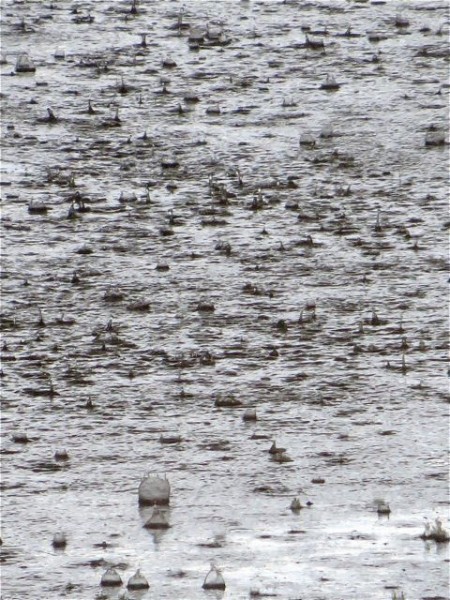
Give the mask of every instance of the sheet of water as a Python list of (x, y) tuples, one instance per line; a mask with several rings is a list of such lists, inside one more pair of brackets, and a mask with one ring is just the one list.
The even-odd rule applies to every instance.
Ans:
[[(445, 2), (237, 2), (138, 2), (133, 15), (130, 2), (2, 2), (2, 9), (2, 367), (2, 599), (121, 598), (152, 599), (247, 598), (252, 591), (287, 599), (387, 599), (403, 589), (408, 599), (448, 597), (448, 545), (421, 541), (425, 521), (448, 516), (448, 404), (445, 365), (448, 328), (446, 200), (448, 145), (425, 147), (427, 132), (448, 128), (448, 10)], [(152, 510), (138, 508), (137, 488), (147, 472), (168, 476), (172, 489), (168, 530), (152, 533), (142, 527)], [(149, 592), (100, 589), (100, 577), (109, 565), (115, 565), (125, 581), (139, 568), (150, 582)], [(211, 560), (221, 567), (227, 586), (223, 593), (201, 590)], [(14, 74), (17, 55), (27, 53), (37, 66), (35, 73)], [(275, 463), (268, 452), (273, 440), (286, 449), (291, 462)], [(234, 408), (214, 406), (218, 397), (231, 393), (242, 403)], [(313, 504), (296, 514), (288, 508), (294, 496)], [(56, 530), (67, 534), (65, 550), (51, 547)], [(391, 504), (390, 517), (376, 514), (379, 498)], [(247, 407), (257, 408), (257, 422), (245, 422), (241, 417)], [(341, 86), (333, 92), (320, 87), (330, 74)], [(204, 34), (198, 49), (187, 40), (197, 28)], [(180, 444), (161, 444), (160, 435), (181, 435)], [(54, 452), (66, 448), (69, 461), (55, 461)], [(18, 444), (13, 437), (26, 432), (30, 443)], [(198, 311), (199, 303), (211, 303), (215, 311)], [(324, 49), (308, 48), (308, 42), (322, 40)], [(179, 167), (161, 168), (164, 160), (178, 161)], [(80, 213), (80, 196), (90, 210)], [(48, 107), (57, 117), (48, 123)]]

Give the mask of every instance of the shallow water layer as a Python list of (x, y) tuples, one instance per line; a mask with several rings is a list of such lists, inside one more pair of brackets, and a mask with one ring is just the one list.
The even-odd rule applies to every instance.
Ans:
[[(424, 523), (448, 516), (447, 273), (448, 81), (448, 11), (446, 2), (258, 1), (58, 2), (2, 0), (2, 380), (2, 598), (6, 600), (43, 598), (236, 599), (270, 593), (280, 599), (387, 599), (403, 590), (408, 599), (448, 597), (448, 545), (421, 541)], [(146, 473), (166, 475), (172, 485), (168, 530), (151, 532), (143, 527), (153, 509), (138, 507), (138, 485)], [(100, 576), (113, 564), (126, 582), (139, 567), (150, 582), (149, 591), (101, 590)], [(227, 586), (224, 592), (201, 590), (211, 560), (221, 568)], [(36, 71), (15, 73), (16, 58), (27, 52)], [(277, 463), (268, 451), (274, 440), (291, 460)], [(67, 547), (54, 550), (51, 539), (56, 531), (66, 532)], [(384, 499), (392, 508), (389, 516), (377, 515), (377, 501)], [(288, 508), (296, 496), (306, 506), (296, 514)], [(217, 406), (227, 394), (235, 397), (236, 407)], [(242, 420), (247, 408), (256, 408), (257, 421)], [(181, 436), (179, 443), (165, 445), (163, 436)], [(69, 460), (54, 458), (64, 448)]]

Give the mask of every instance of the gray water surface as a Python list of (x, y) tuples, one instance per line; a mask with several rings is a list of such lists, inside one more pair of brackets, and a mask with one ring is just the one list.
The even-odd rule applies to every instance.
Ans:
[[(2, 1), (2, 384), (2, 599), (118, 598), (195, 600), (202, 598), (242, 599), (258, 592), (286, 600), (388, 600), (403, 589), (407, 599), (448, 598), (448, 545), (420, 540), (426, 521), (448, 517), (448, 397), (446, 356), (448, 348), (448, 5), (441, 1), (375, 2), (331, 1), (140, 1), (133, 15), (130, 2)], [(138, 507), (138, 485), (147, 473), (168, 477), (172, 488), (168, 530), (154, 533), (142, 527), (153, 509)], [(100, 577), (113, 564), (126, 582), (138, 567), (151, 583), (148, 593), (100, 589)], [(221, 567), (227, 586), (223, 593), (201, 590), (211, 560)], [(33, 73), (15, 73), (16, 57), (27, 52), (37, 68)], [(267, 451), (274, 439), (293, 461), (278, 464)], [(57, 530), (67, 533), (66, 549), (53, 549), (51, 539)], [(427, 134), (443, 130), (445, 144), (426, 147)], [(242, 403), (234, 408), (216, 406), (217, 399), (230, 394)], [(293, 497), (313, 503), (296, 514), (289, 509)], [(376, 514), (380, 498), (391, 504), (390, 517)], [(198, 28), (204, 41), (194, 49), (187, 39)], [(329, 74), (341, 85), (336, 91), (321, 88)], [(242, 421), (246, 408), (257, 408), (257, 422)], [(164, 435), (181, 435), (180, 444), (161, 444)], [(67, 449), (68, 461), (55, 460), (55, 451)], [(27, 433), (30, 443), (17, 443), (16, 435)], [(324, 48), (308, 48), (308, 41), (323, 41)], [(47, 107), (53, 111), (57, 122), (48, 122)]]

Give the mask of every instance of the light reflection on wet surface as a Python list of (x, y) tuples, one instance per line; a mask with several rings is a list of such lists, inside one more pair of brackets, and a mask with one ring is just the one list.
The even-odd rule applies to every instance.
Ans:
[[(180, 33), (176, 27), (182, 5), (176, 2), (138, 3), (138, 15), (130, 15), (130, 3), (94, 2), (49, 4), (3, 1), (2, 63), (2, 402), (2, 599), (120, 598), (124, 589), (100, 590), (99, 581), (107, 567), (115, 564), (125, 583), (138, 567), (151, 583), (149, 592), (124, 592), (128, 598), (248, 598), (251, 590), (285, 599), (391, 599), (392, 590), (403, 590), (407, 598), (448, 597), (448, 546), (420, 540), (425, 520), (448, 515), (448, 396), (444, 370), (448, 328), (446, 190), (448, 145), (424, 147), (427, 131), (448, 128), (448, 16), (444, 2), (186, 2)], [(151, 532), (143, 527), (152, 510), (138, 507), (137, 488), (148, 472), (168, 476), (172, 489), (168, 531)], [(206, 592), (201, 586), (212, 559), (222, 569), (227, 586), (225, 592)], [(190, 50), (188, 25), (206, 30), (223, 29), (222, 37)], [(11, 75), (20, 52), (28, 52), (37, 72)], [(293, 461), (277, 464), (267, 451), (275, 439)], [(52, 549), (53, 534), (61, 529), (69, 540), (65, 550)], [(242, 404), (233, 408), (214, 406), (217, 399), (231, 393)], [(294, 496), (313, 504), (296, 514), (288, 508)], [(329, 74), (341, 85), (336, 92), (320, 89)], [(390, 503), (390, 517), (377, 515), (376, 499)], [(305, 47), (307, 37), (324, 41), (325, 51)], [(248, 407), (257, 409), (257, 422), (242, 421)], [(182, 436), (179, 444), (161, 444), (161, 436)], [(69, 461), (54, 460), (56, 450), (68, 449)], [(13, 435), (28, 433), (29, 444), (14, 443)], [(367, 32), (377, 32), (383, 40), (371, 43)], [(395, 25), (399, 15), (409, 20), (409, 27)], [(48, 106), (59, 121), (46, 123)], [(178, 161), (179, 167), (163, 168), (164, 161)], [(48, 209), (32, 215), (29, 204)], [(169, 57), (177, 63), (173, 69), (162, 65)], [(80, 196), (90, 210), (80, 213)], [(72, 200), (76, 216), (67, 218)]]

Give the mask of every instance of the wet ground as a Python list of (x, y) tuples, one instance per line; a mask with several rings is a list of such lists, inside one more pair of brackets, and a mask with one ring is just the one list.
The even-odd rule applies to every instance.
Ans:
[[(425, 521), (448, 517), (447, 277), (448, 78), (448, 11), (446, 2), (251, 1), (59, 2), (2, 1), (2, 401), (2, 599), (7, 600), (47, 598), (237, 599), (266, 594), (282, 599), (388, 599), (403, 589), (407, 599), (448, 598), (448, 545), (420, 540)], [(167, 475), (172, 488), (168, 530), (152, 533), (143, 527), (152, 509), (138, 509), (138, 485), (145, 474)], [(98, 586), (102, 573), (114, 564), (125, 582), (139, 567), (150, 582), (149, 592), (104, 591)], [(227, 585), (225, 593), (201, 590), (211, 559), (221, 568)], [(26, 52), (37, 70), (16, 74), (16, 59)], [(53, 549), (52, 538), (58, 530), (67, 535), (66, 549)], [(268, 451), (273, 441), (287, 449), (278, 463)], [(379, 499), (391, 505), (388, 517), (376, 513)], [(306, 506), (296, 514), (288, 507), (295, 496)], [(256, 409), (257, 421), (242, 420), (248, 408)], [(68, 461), (54, 455), (66, 448)]]

